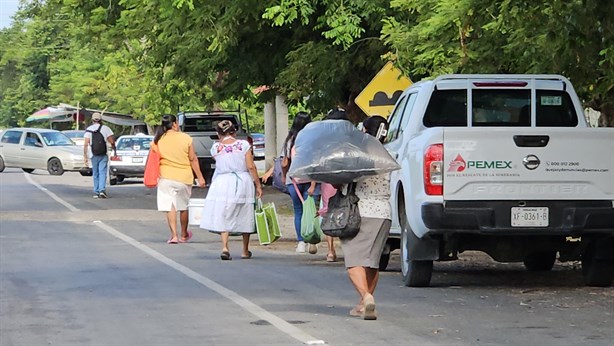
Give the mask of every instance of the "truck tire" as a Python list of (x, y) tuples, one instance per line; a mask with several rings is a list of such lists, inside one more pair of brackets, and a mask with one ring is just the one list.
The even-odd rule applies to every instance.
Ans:
[(532, 253), (527, 256), (524, 260), (524, 265), (528, 271), (549, 271), (552, 269), (556, 259), (556, 252), (548, 251), (550, 252), (542, 252)]
[(401, 233), (401, 244), (400, 248), (401, 256), (401, 268), (404, 284), (409, 287), (426, 287), (430, 286), (431, 276), (432, 278), (433, 260), (410, 260), (408, 252), (409, 245), (408, 243), (413, 237), (409, 236), (408, 232), (412, 232), (405, 227), (403, 227)]
[(593, 243), (582, 256), (582, 272), (585, 284), (588, 286), (603, 287), (607, 287), (611, 286), (614, 279), (614, 260), (602, 259), (598, 257), (599, 253)]
[(109, 182), (109, 184), (113, 186), (117, 184), (118, 182), (118, 181), (117, 177), (110, 177)]
[(23, 171), (27, 173), (31, 173), (35, 170), (34, 169), (22, 168)]
[(3, 159), (4, 158), (0, 157), (0, 172), (3, 172), (5, 168), (5, 164)]

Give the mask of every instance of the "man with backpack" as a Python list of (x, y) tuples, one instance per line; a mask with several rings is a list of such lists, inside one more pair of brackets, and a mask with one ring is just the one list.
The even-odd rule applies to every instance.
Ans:
[(97, 112), (92, 114), (92, 120), (93, 124), (86, 129), (84, 147), (84, 159), (87, 165), (89, 155), (88, 148), (91, 148), (91, 163), (94, 185), (94, 198), (107, 198), (106, 190), (106, 181), (108, 165), (107, 146), (107, 141), (110, 145), (115, 153), (115, 142), (112, 130), (107, 126), (102, 124), (102, 114)]

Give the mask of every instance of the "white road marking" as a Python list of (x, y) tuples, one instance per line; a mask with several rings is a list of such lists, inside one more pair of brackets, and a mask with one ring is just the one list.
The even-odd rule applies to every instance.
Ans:
[[(94, 221), (95, 225), (117, 238), (149, 255), (155, 259), (178, 271), (231, 301), (258, 318), (266, 321), (284, 333), (305, 344), (312, 345), (323, 345), (327, 342), (316, 338), (266, 310), (235, 292), (196, 272), (185, 266), (180, 264), (147, 246), (128, 236), (101, 221)], [(80, 211), (73, 206), (39, 184), (35, 182), (26, 174), (26, 179), (32, 184), (71, 211)]]
[(26, 179), (30, 183), (35, 186), (40, 190), (44, 192), (57, 202), (63, 205), (71, 211), (76, 212), (81, 210), (73, 206), (69, 203), (65, 201), (52, 192), (47, 189), (34, 181), (30, 176), (29, 174), (24, 173), (24, 175)]

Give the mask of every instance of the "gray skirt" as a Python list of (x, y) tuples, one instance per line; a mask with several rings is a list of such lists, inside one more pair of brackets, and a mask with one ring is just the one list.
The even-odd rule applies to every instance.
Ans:
[(344, 257), (345, 266), (348, 268), (360, 266), (379, 269), (379, 261), (388, 237), (391, 224), (391, 220), (387, 219), (373, 218), (362, 217), (360, 230), (354, 238), (346, 239), (340, 239)]

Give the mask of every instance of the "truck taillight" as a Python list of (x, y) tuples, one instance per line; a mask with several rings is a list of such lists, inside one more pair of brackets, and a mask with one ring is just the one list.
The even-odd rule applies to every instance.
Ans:
[(121, 156), (120, 156), (114, 155), (116, 156), (111, 156), (110, 159), (112, 161), (122, 161), (122, 160)]
[(443, 144), (433, 144), (427, 148), (424, 154), (424, 168), (423, 166), (424, 185), (425, 191), (427, 195), (443, 195)]

